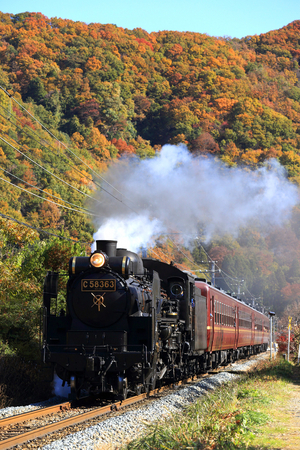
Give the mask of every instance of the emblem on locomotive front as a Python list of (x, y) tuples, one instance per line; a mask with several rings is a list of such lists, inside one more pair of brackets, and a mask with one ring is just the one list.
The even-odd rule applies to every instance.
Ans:
[(106, 307), (106, 305), (104, 303), (104, 295), (106, 294), (100, 295), (96, 295), (92, 293), (93, 299), (93, 303), (91, 307), (95, 306), (99, 307), (98, 308), (99, 313), (100, 311), (101, 306)]

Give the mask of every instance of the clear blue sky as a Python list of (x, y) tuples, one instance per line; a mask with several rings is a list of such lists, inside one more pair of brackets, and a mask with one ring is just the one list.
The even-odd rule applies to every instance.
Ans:
[(50, 0), (46, 1), (36, 0), (12, 0), (3, 3), (0, 8), (2, 12), (15, 14), (27, 11), (34, 12), (40, 12), (49, 17), (59, 17), (88, 23), (95, 22), (104, 24), (113, 23), (120, 27), (131, 29), (139, 27), (149, 32), (163, 30), (192, 31), (206, 34), (213, 36), (227, 36), (240, 38), (248, 35), (259, 34), (280, 28), (295, 20), (300, 20), (300, 0), (147, 0)]

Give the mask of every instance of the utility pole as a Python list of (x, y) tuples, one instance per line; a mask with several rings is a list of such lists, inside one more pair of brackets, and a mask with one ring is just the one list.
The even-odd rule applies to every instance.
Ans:
[(273, 338), (273, 332), (272, 321), (273, 323), (272, 319), (274, 315), (275, 317), (275, 312), (269, 311), (270, 319), (270, 358), (272, 361), (272, 354)]
[(261, 297), (257, 297), (259, 298), (252, 297), (252, 307), (255, 308), (256, 303), (259, 307), (260, 305), (261, 310), (260, 308), (261, 312), (264, 312), (262, 302), (261, 303), (261, 304), (255, 302), (259, 300), (263, 300), (263, 298)]
[(215, 286), (215, 263), (218, 261), (211, 261), (211, 265), (212, 279), (212, 286)]
[(291, 325), (292, 317), (289, 316), (288, 319), (289, 319), (288, 332), (288, 342), (287, 357), (287, 361), (289, 361), (290, 351), (290, 341), (291, 329)]
[[(211, 285), (214, 286), (215, 286), (215, 273), (217, 272), (221, 272), (221, 269), (215, 269), (215, 264), (219, 261), (210, 261), (211, 267), (211, 269), (209, 270), (195, 269), (194, 272), (206, 273), (210, 273), (212, 274), (211, 279)], [(203, 263), (208, 264), (208, 262), (201, 261), (203, 262), (200, 263)]]
[(243, 281), (245, 280), (242, 280), (238, 281), (238, 286), (237, 284), (238, 288), (238, 296), (240, 296), (240, 291), (241, 283), (245, 282)]

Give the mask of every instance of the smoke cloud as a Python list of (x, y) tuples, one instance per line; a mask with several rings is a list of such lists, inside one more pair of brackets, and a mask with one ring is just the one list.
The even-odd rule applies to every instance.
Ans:
[(237, 235), (240, 228), (252, 224), (266, 230), (275, 225), (281, 225), (287, 220), (292, 209), (299, 199), (298, 190), (286, 177), (285, 169), (275, 160), (269, 161), (267, 165), (254, 171), (240, 168), (231, 168), (219, 161), (212, 158), (192, 155), (184, 145), (165, 145), (155, 158), (140, 160), (131, 159), (120, 161), (112, 166), (105, 175), (106, 182), (102, 184), (104, 190), (96, 192), (93, 208), (98, 216), (94, 222), (98, 230), (93, 239), (116, 239), (119, 245), (136, 252), (140, 247), (151, 245), (155, 236), (174, 232), (181, 233), (186, 243), (196, 237), (201, 225), (208, 242), (214, 235), (232, 234)]
[(66, 383), (65, 386), (62, 386), (62, 380), (58, 377), (56, 373), (54, 374), (53, 387), (53, 393), (57, 396), (62, 397), (66, 397), (66, 399), (71, 392), (71, 388)]

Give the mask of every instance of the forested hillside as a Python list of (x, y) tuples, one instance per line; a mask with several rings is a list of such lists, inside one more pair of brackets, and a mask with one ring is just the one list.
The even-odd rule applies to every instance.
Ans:
[[(298, 60), (300, 56), (299, 32), (300, 21), (296, 21), (281, 30), (240, 40), (216, 38), (196, 33), (183, 33), (167, 31), (149, 34), (141, 29), (127, 30), (111, 25), (89, 24), (58, 19), (49, 19), (39, 14), (26, 13), (13, 16), (1, 13), (1, 84), (32, 105), (45, 124), (69, 135), (74, 145), (84, 148), (103, 158), (134, 151), (141, 156), (151, 155), (153, 147), (169, 143), (186, 142), (191, 150), (218, 154), (229, 163), (242, 162), (248, 164), (256, 164), (272, 156), (278, 157), (289, 168), (291, 176), (298, 176), (295, 166), (297, 159), (294, 154), (299, 149), (299, 111)], [(105, 153), (99, 142), (110, 151)]]
[[(286, 167), (289, 179), (298, 185), (300, 181), (300, 21), (296, 21), (279, 30), (242, 39), (218, 38), (199, 33), (166, 31), (150, 34), (139, 28), (132, 30), (119, 28), (114, 25), (90, 24), (46, 17), (38, 13), (25, 13), (14, 15), (0, 13), (0, 177), (1, 197), (0, 202), (1, 224), (0, 233), (1, 255), (0, 268), (2, 341), (4, 350), (14, 338), (15, 328), (21, 329), (40, 305), (42, 282), (46, 269), (64, 269), (72, 252), (84, 252), (93, 235), (93, 215), (88, 206), (93, 194), (102, 184), (102, 177), (110, 163), (125, 155), (147, 158), (155, 157), (163, 145), (184, 143), (193, 154), (211, 154), (230, 166), (242, 166), (251, 171), (273, 157)], [(243, 291), (281, 313), (289, 303), (299, 300), (300, 291), (300, 211), (296, 208), (287, 229), (273, 230), (271, 234), (262, 236), (257, 230), (242, 230), (238, 239), (217, 237), (206, 245), (206, 250), (230, 276), (245, 280)], [(186, 258), (173, 244), (158, 244), (157, 254), (164, 257), (166, 252), (178, 263), (195, 268), (192, 258), (200, 265), (204, 254), (197, 246)]]

